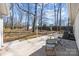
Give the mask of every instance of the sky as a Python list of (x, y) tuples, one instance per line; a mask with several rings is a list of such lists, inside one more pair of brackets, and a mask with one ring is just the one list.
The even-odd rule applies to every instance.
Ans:
[[(55, 22), (54, 17), (54, 9), (52, 7), (54, 6), (52, 4), (48, 4), (46, 8), (45, 9), (46, 13), (45, 16), (50, 20), (48, 22), (52, 24), (52, 22), (54, 23)], [(62, 21), (67, 23), (68, 18), (68, 14), (67, 11), (68, 13), (66, 4), (62, 4), (62, 12), (61, 13), (62, 17)], [(62, 25), (64, 25), (63, 23)], [(52, 21), (52, 20), (53, 20), (54, 21)]]
[[(54, 13), (54, 3), (45, 3), (44, 6), (43, 14), (44, 12), (43, 18), (43, 22), (44, 20), (47, 24), (48, 25), (53, 24), (54, 25), (55, 24)], [(14, 4), (12, 5), (14, 5), (13, 9), (14, 13), (13, 11), (14, 15), (14, 19), (15, 18), (14, 22), (17, 23), (18, 20), (19, 22), (19, 18), (21, 14), (23, 17), (22, 16), (22, 21), (23, 25), (26, 21), (27, 22), (28, 17), (27, 19), (27, 14), (28, 13), (24, 12), (18, 8), (16, 3)], [(62, 9), (61, 13), (62, 19), (61, 17), (62, 21), (62, 25), (67, 25), (68, 21), (68, 12), (67, 7), (65, 3), (64, 4), (63, 2), (61, 7), (62, 7), (61, 11)], [(27, 3), (20, 3), (17, 5), (21, 6), (19, 7), (25, 10), (28, 10), (27, 6), (28, 8)], [(37, 9), (37, 16), (38, 16), (37, 20), (41, 20), (40, 19), (39, 15), (40, 16), (41, 9), (40, 5), (42, 4), (38, 4)], [(35, 4), (31, 3), (29, 4), (30, 6), (30, 13), (31, 11), (34, 15), (35, 8)], [(33, 17), (34, 16), (30, 15), (30, 25), (32, 25)], [(58, 7), (58, 3), (56, 3), (56, 7)]]

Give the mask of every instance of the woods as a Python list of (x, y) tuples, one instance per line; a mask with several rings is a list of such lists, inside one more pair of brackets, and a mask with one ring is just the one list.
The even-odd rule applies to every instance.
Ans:
[[(65, 28), (63, 27), (68, 25), (68, 23), (67, 22), (65, 23), (62, 22), (66, 20), (66, 21), (67, 21), (67, 17), (66, 19), (64, 17), (66, 16), (63, 17), (62, 11), (63, 13), (63, 11), (66, 12), (62, 9), (64, 5), (65, 6), (67, 5), (60, 3), (51, 3), (53, 4), (46, 3), (48, 4), (40, 3), (31, 3), (33, 4), (27, 3), (22, 4), (24, 3), (12, 3), (9, 5), (10, 15), (9, 16), (5, 16), (4, 19), (4, 33), (6, 33), (6, 35), (4, 35), (4, 37), (8, 36), (14, 33), (16, 33), (19, 35), (15, 35), (19, 37), (20, 35), (23, 36), (27, 36), (27, 34), (32, 35), (30, 34), (35, 34), (36, 36), (36, 30), (38, 30), (38, 35), (39, 33), (44, 34), (43, 32), (45, 32), (49, 33), (51, 30), (52, 28), (52, 31), (58, 31), (62, 29), (63, 28)], [(64, 25), (65, 24), (67, 25)]]

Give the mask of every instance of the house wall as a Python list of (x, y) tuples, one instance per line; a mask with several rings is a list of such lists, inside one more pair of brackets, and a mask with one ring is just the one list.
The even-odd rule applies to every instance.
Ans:
[(68, 4), (69, 13), (69, 17), (71, 22), (71, 24), (73, 27), (73, 29), (76, 41), (78, 49), (79, 51), (79, 3), (72, 3)]
[(68, 3), (68, 7), (69, 13), (68, 11), (69, 15), (69, 19), (71, 23), (71, 25), (74, 25), (74, 20), (75, 20), (77, 15), (79, 11), (79, 3)]
[(74, 23), (74, 27), (72, 28), (74, 28), (74, 32), (76, 41), (78, 48), (79, 51), (79, 11), (78, 13)]

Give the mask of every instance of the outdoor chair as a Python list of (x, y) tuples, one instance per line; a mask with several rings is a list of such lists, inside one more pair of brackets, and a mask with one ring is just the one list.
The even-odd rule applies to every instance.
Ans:
[(56, 48), (58, 44), (59, 46), (59, 43), (62, 47), (61, 39), (62, 41), (62, 37), (58, 36), (60, 37), (57, 38), (52, 37), (54, 38), (50, 37), (53, 35), (49, 35), (49, 37), (46, 41), (46, 48), (45, 46), (46, 55), (50, 56), (48, 55), (52, 56), (50, 55), (56, 55)]
[(46, 41), (46, 45), (45, 49), (46, 53), (47, 56), (51, 56), (54, 55), (55, 57), (56, 53), (56, 49), (55, 48), (57, 44), (58, 43), (56, 39), (49, 39), (47, 40)]

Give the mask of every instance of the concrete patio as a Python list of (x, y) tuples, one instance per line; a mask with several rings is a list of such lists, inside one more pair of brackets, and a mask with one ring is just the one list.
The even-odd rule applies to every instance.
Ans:
[[(8, 47), (7, 50), (0, 51), (0, 55), (3, 56), (46, 56), (45, 48), (47, 37), (48, 39), (48, 35), (43, 36), (39, 37), (26, 40), (21, 41), (19, 40), (14, 41), (5, 43), (6, 46), (8, 43)], [(76, 47), (76, 42), (74, 41), (62, 39), (61, 42), (61, 44), (58, 44), (56, 47), (56, 55), (59, 56), (77, 56), (78, 54), (77, 45)], [(56, 33), (54, 34), (56, 35)], [(52, 37), (53, 37), (53, 36), (52, 35)], [(55, 37), (55, 36), (54, 35), (54, 37)], [(56, 37), (57, 37), (58, 36), (56, 36)]]

